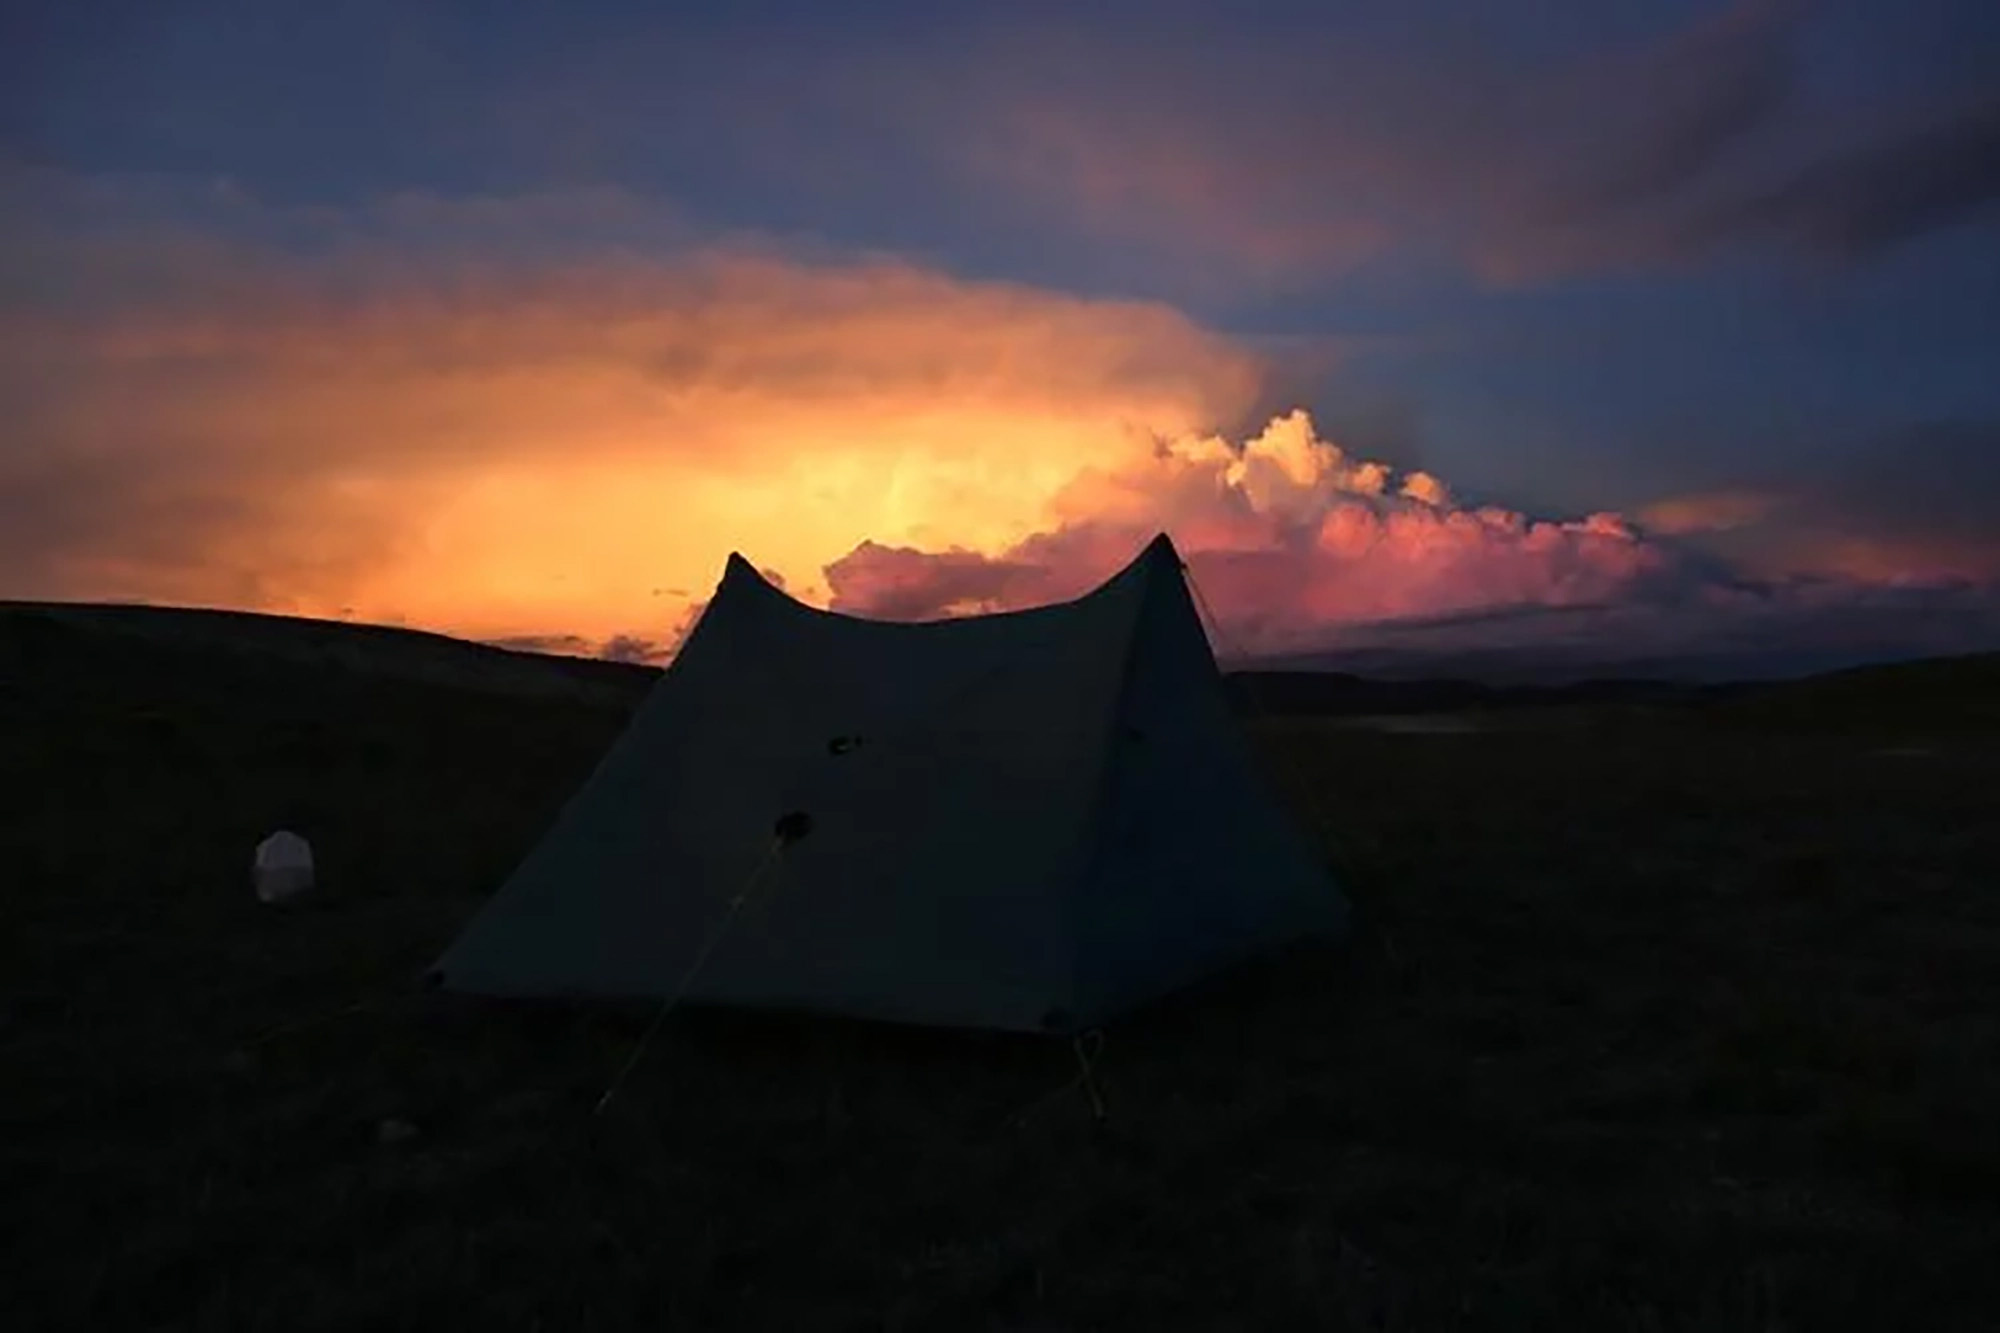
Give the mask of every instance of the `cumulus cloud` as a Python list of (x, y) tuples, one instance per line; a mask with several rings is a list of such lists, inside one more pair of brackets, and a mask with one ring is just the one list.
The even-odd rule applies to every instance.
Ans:
[(1347, 625), (1518, 606), (1595, 605), (1635, 595), (1676, 573), (1678, 557), (1610, 513), (1553, 522), (1494, 507), (1459, 507), (1438, 480), (1420, 472), (1400, 477), (1385, 464), (1354, 458), (1316, 432), (1309, 414), (1295, 410), (1238, 446), (1212, 435), (1160, 440), (1112, 466), (1086, 468), (1051, 498), (1049, 527), (994, 553), (863, 544), (825, 570), (834, 609), (887, 618), (914, 619), (1021, 607), (1076, 595), (1103, 579), (1159, 530), (1173, 535), (1213, 612), (1224, 644), (1243, 653), (1273, 654), (1325, 642)]
[(1075, 597), (1113, 573), (1159, 531), (1171, 533), (1187, 564), (1218, 654), (1240, 661), (1282, 659), (1371, 671), (1436, 670), (1450, 661), (1482, 675), (1557, 675), (1566, 663), (1586, 672), (1623, 660), (1632, 670), (1715, 674), (1810, 668), (1875, 657), (2000, 648), (2000, 486), (1986, 484), (2000, 457), (1992, 429), (1963, 426), (1901, 433), (1815, 480), (1665, 500), (1628, 519), (1608, 512), (1554, 520), (1455, 500), (1439, 479), (1354, 457), (1317, 432), (1308, 413), (1290, 412), (1240, 444), (1207, 435), (1158, 440), (1111, 466), (1086, 468), (1051, 498), (1043, 529), (995, 551), (863, 543), (825, 570), (834, 608), (880, 618), (914, 620), (1015, 609)]

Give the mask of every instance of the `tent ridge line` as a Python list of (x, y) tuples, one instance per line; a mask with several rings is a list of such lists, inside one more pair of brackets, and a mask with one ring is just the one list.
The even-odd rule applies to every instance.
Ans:
[(815, 606), (796, 597), (773, 582), (742, 553), (733, 550), (725, 560), (724, 575), (717, 588), (716, 598), (729, 586), (732, 576), (750, 589), (775, 600), (800, 613), (822, 620), (882, 627), (902, 631), (915, 631), (976, 621), (994, 621), (1037, 616), (1050, 611), (1076, 607), (1099, 600), (1128, 579), (1142, 576), (1156, 549), (1164, 546), (1178, 567), (1185, 567), (1166, 532), (1160, 532), (1148, 541), (1130, 560), (1096, 585), (1071, 598), (1031, 606), (967, 616), (940, 616), (926, 619), (902, 620), (881, 619)]

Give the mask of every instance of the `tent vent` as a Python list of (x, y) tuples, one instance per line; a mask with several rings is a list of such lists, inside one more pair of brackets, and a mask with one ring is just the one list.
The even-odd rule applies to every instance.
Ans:
[(801, 840), (811, 832), (813, 823), (810, 815), (803, 811), (791, 811), (779, 817), (774, 823), (773, 829), (774, 835), (780, 843), (788, 845)]

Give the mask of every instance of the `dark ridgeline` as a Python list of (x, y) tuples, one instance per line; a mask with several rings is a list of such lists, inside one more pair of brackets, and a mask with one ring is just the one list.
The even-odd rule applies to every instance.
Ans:
[(1437, 712), (1555, 706), (1624, 705), (1660, 706), (1700, 702), (1743, 692), (1745, 686), (1692, 684), (1670, 681), (1606, 679), (1554, 685), (1497, 685), (1469, 679), (1430, 678), (1380, 679), (1339, 672), (1239, 670), (1226, 674), (1232, 701), (1241, 712), (1254, 714), (1260, 710), (1284, 716), (1335, 716)]

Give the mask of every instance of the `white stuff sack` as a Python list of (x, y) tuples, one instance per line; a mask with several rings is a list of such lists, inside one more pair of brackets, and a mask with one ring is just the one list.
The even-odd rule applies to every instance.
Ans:
[(285, 829), (271, 834), (258, 845), (253, 860), (253, 880), (258, 898), (265, 903), (281, 903), (301, 897), (313, 888), (314, 866), (311, 845), (302, 837)]

